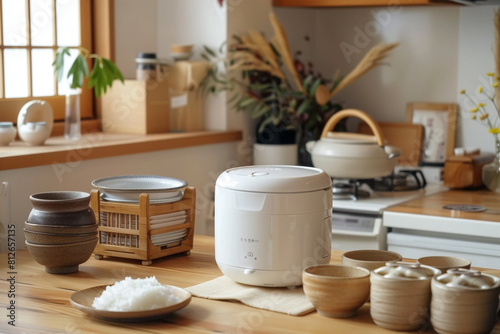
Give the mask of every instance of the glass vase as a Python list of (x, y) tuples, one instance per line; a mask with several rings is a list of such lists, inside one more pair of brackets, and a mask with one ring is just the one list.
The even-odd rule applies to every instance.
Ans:
[(80, 90), (75, 90), (66, 94), (65, 113), (65, 122), (64, 135), (66, 139), (75, 140), (79, 140), (81, 136), (81, 125), (80, 102), (80, 96), (81, 94)]
[(495, 157), (492, 162), (483, 166), (482, 173), (482, 180), (485, 186), (490, 190), (494, 192), (500, 193), (500, 145), (497, 144)]

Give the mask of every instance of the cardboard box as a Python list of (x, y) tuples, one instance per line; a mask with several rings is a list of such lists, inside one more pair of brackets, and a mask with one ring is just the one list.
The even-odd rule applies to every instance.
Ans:
[(169, 70), (169, 80), (171, 101), (170, 112), (170, 124), (169, 128), (171, 132), (181, 132), (198, 131), (203, 130), (203, 118), (202, 101), (203, 97), (200, 85), (207, 74), (210, 66), (209, 62), (201, 61), (177, 61)]
[(126, 80), (123, 84), (116, 80), (109, 91), (102, 96), (102, 131), (109, 133), (142, 134), (161, 133), (165, 133), (169, 131), (169, 124), (170, 102), (168, 81), (164, 79), (160, 81), (150, 80), (146, 81), (132, 80)]

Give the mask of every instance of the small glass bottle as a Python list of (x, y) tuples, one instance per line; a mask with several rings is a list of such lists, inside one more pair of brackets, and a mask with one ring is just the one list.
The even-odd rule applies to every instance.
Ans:
[(139, 53), (135, 60), (137, 64), (136, 75), (136, 80), (157, 80), (157, 67), (158, 61), (155, 53)]

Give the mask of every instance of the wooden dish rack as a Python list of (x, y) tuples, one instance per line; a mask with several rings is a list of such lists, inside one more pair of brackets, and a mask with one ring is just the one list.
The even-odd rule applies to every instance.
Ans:
[[(184, 252), (188, 255), (193, 247), (196, 195), (195, 187), (187, 187), (181, 200), (169, 203), (150, 204), (149, 194), (145, 193), (140, 194), (138, 203), (129, 203), (105, 201), (101, 199), (99, 190), (95, 189), (91, 191), (90, 207), (94, 210), (98, 226), (98, 242), (94, 251), (95, 258), (100, 260), (107, 256), (142, 260), (142, 265), (152, 265), (152, 260), (174, 254)], [(186, 211), (186, 222), (175, 225), (151, 229), (151, 218), (152, 216)], [(151, 236), (178, 231), (186, 230), (185, 239), (156, 246), (152, 241)], [(107, 218), (103, 222), (103, 217)]]

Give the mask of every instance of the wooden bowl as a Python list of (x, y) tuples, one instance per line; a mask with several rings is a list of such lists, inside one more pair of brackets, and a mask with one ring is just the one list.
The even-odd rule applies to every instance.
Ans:
[(355, 267), (360, 267), (365, 268), (371, 271), (383, 266), (388, 262), (397, 261), (401, 261), (402, 257), (401, 255), (395, 252), (384, 250), (355, 250), (346, 252), (342, 256), (342, 264)]
[(450, 269), (456, 269), (460, 268), (465, 269), (470, 269), (471, 261), (464, 258), (455, 257), (447, 256), (429, 256), (427, 257), (422, 257), (417, 260), (419, 264), (430, 266), (440, 270), (442, 273), (446, 273)]
[(84, 242), (60, 245), (41, 245), (25, 242), (28, 250), (33, 257), (37, 262), (45, 267), (46, 272), (54, 274), (67, 274), (77, 272), (79, 264), (86, 262), (90, 257), (96, 246), (98, 239), (96, 236), (94, 240)]
[(187, 44), (183, 45), (173, 44), (175, 45), (171, 45), (171, 53), (180, 54), (184, 54), (191, 53), (193, 49), (193, 45), (191, 44)]
[(97, 232), (88, 233), (82, 234), (56, 234), (50, 233), (36, 232), (30, 231), (26, 229), (23, 229), (26, 241), (34, 244), (57, 245), (69, 244), (90, 241), (94, 240), (97, 236)]
[(354, 316), (359, 308), (367, 301), (370, 291), (370, 271), (363, 268), (358, 268), (341, 265), (320, 265), (305, 268), (302, 275), (303, 287), (306, 296), (315, 307), (318, 313), (323, 316), (337, 318), (345, 318)]
[(25, 230), (33, 232), (48, 233), (53, 234), (76, 235), (86, 234), (90, 233), (97, 232), (98, 226), (97, 224), (77, 226), (50, 225), (46, 225), (36, 224), (28, 222), (25, 222), (24, 226)]

